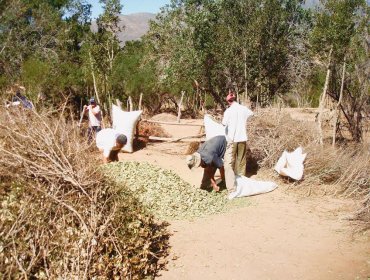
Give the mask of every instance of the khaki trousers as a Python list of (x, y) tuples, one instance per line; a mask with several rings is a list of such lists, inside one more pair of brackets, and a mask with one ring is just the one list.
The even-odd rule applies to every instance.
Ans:
[(224, 162), (225, 174), (226, 186), (229, 192), (233, 192), (236, 188), (235, 183), (235, 175), (245, 176), (246, 172), (246, 160), (247, 146), (246, 142), (237, 142), (235, 143), (227, 143), (226, 152), (225, 151)]

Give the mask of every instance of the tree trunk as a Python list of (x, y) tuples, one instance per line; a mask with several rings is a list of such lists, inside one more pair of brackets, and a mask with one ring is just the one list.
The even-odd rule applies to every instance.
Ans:
[(143, 93), (140, 93), (139, 104), (138, 106), (138, 110), (141, 110), (142, 105), (142, 101)]
[(127, 109), (129, 112), (133, 111), (133, 105), (131, 96), (129, 96), (127, 102)]
[(329, 82), (329, 80), (331, 72), (331, 61), (332, 47), (329, 54), (329, 60), (327, 66), (327, 71), (326, 78), (323, 91), (321, 96), (319, 106), (318, 121), (319, 141), (320, 145), (323, 145), (323, 139), (322, 122), (322, 118), (324, 106), (326, 98), (326, 94)]
[(178, 124), (180, 122), (181, 114), (181, 108), (183, 100), (183, 98), (185, 93), (183, 90), (181, 93), (181, 97), (180, 101), (178, 105), (178, 113), (177, 120)]
[(94, 87), (95, 95), (97, 99), (98, 104), (101, 104), (98, 91), (96, 81), (94, 70), (93, 63), (92, 59), (91, 52), (89, 52), (89, 56), (90, 62), (91, 72), (93, 79), (93, 83)]
[(344, 59), (341, 84), (339, 99), (335, 109), (333, 127), (333, 135), (332, 146), (335, 147), (336, 139), (336, 135), (338, 127), (340, 123), (340, 107), (342, 100), (343, 96), (343, 92), (345, 76), (346, 63), (346, 59)]

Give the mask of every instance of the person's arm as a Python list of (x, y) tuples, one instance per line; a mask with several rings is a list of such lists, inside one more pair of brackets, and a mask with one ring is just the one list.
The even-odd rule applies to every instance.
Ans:
[(83, 107), (83, 115), (84, 115), (88, 112), (89, 108), (89, 106), (85, 105)]
[(227, 126), (229, 119), (229, 114), (227, 109), (224, 113), (222, 121), (222, 125)]
[(93, 109), (92, 110), (93, 115), (97, 117), (100, 113), (100, 108), (101, 107), (97, 106)]
[(111, 149), (109, 148), (103, 148), (105, 149), (101, 149), (99, 150), (103, 151), (103, 163), (107, 163), (110, 162), (109, 156), (111, 151)]
[(210, 173), (210, 169), (206, 168), (205, 171), (208, 174), (206, 174), (208, 178), (210, 178), (212, 188), (217, 192), (219, 191), (219, 186), (218, 188), (217, 183), (214, 177), (214, 173), (213, 175), (211, 171)]

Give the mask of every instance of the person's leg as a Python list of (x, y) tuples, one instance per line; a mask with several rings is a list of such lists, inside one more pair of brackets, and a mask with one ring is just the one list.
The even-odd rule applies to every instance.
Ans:
[(227, 188), (229, 192), (233, 192), (235, 189), (235, 175), (234, 171), (235, 163), (235, 148), (233, 143), (228, 143), (226, 149), (224, 159), (225, 178), (226, 188)]
[(214, 176), (215, 172), (216, 172), (217, 168), (213, 167), (205, 167), (204, 169), (203, 176), (200, 189), (208, 189), (211, 185), (211, 177)]
[(93, 138), (93, 127), (90, 127), (89, 125), (87, 133), (88, 135), (88, 143), (91, 143)]
[(246, 174), (246, 158), (247, 154), (246, 153), (247, 151), (246, 142), (239, 142), (237, 143), (236, 144), (236, 155), (235, 170), (235, 174), (241, 176), (245, 176)]
[(100, 130), (101, 132), (101, 126), (96, 126), (96, 129), (95, 131), (97, 134)]

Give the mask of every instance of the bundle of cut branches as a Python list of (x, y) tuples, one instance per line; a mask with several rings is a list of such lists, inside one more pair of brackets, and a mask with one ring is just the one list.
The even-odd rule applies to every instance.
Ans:
[(118, 187), (100, 172), (96, 157), (91, 146), (81, 136), (75, 123), (66, 120), (64, 111), (58, 116), (19, 109), (9, 110), (0, 107), (0, 173), (2, 177), (0, 196), (0, 278), (35, 278), (48, 279), (52, 278), (75, 279), (97, 278), (102, 279), (124, 278), (129, 279), (142, 279), (147, 276), (154, 276), (159, 269), (163, 268), (168, 248), (168, 239), (167, 224), (156, 221), (125, 186)]

